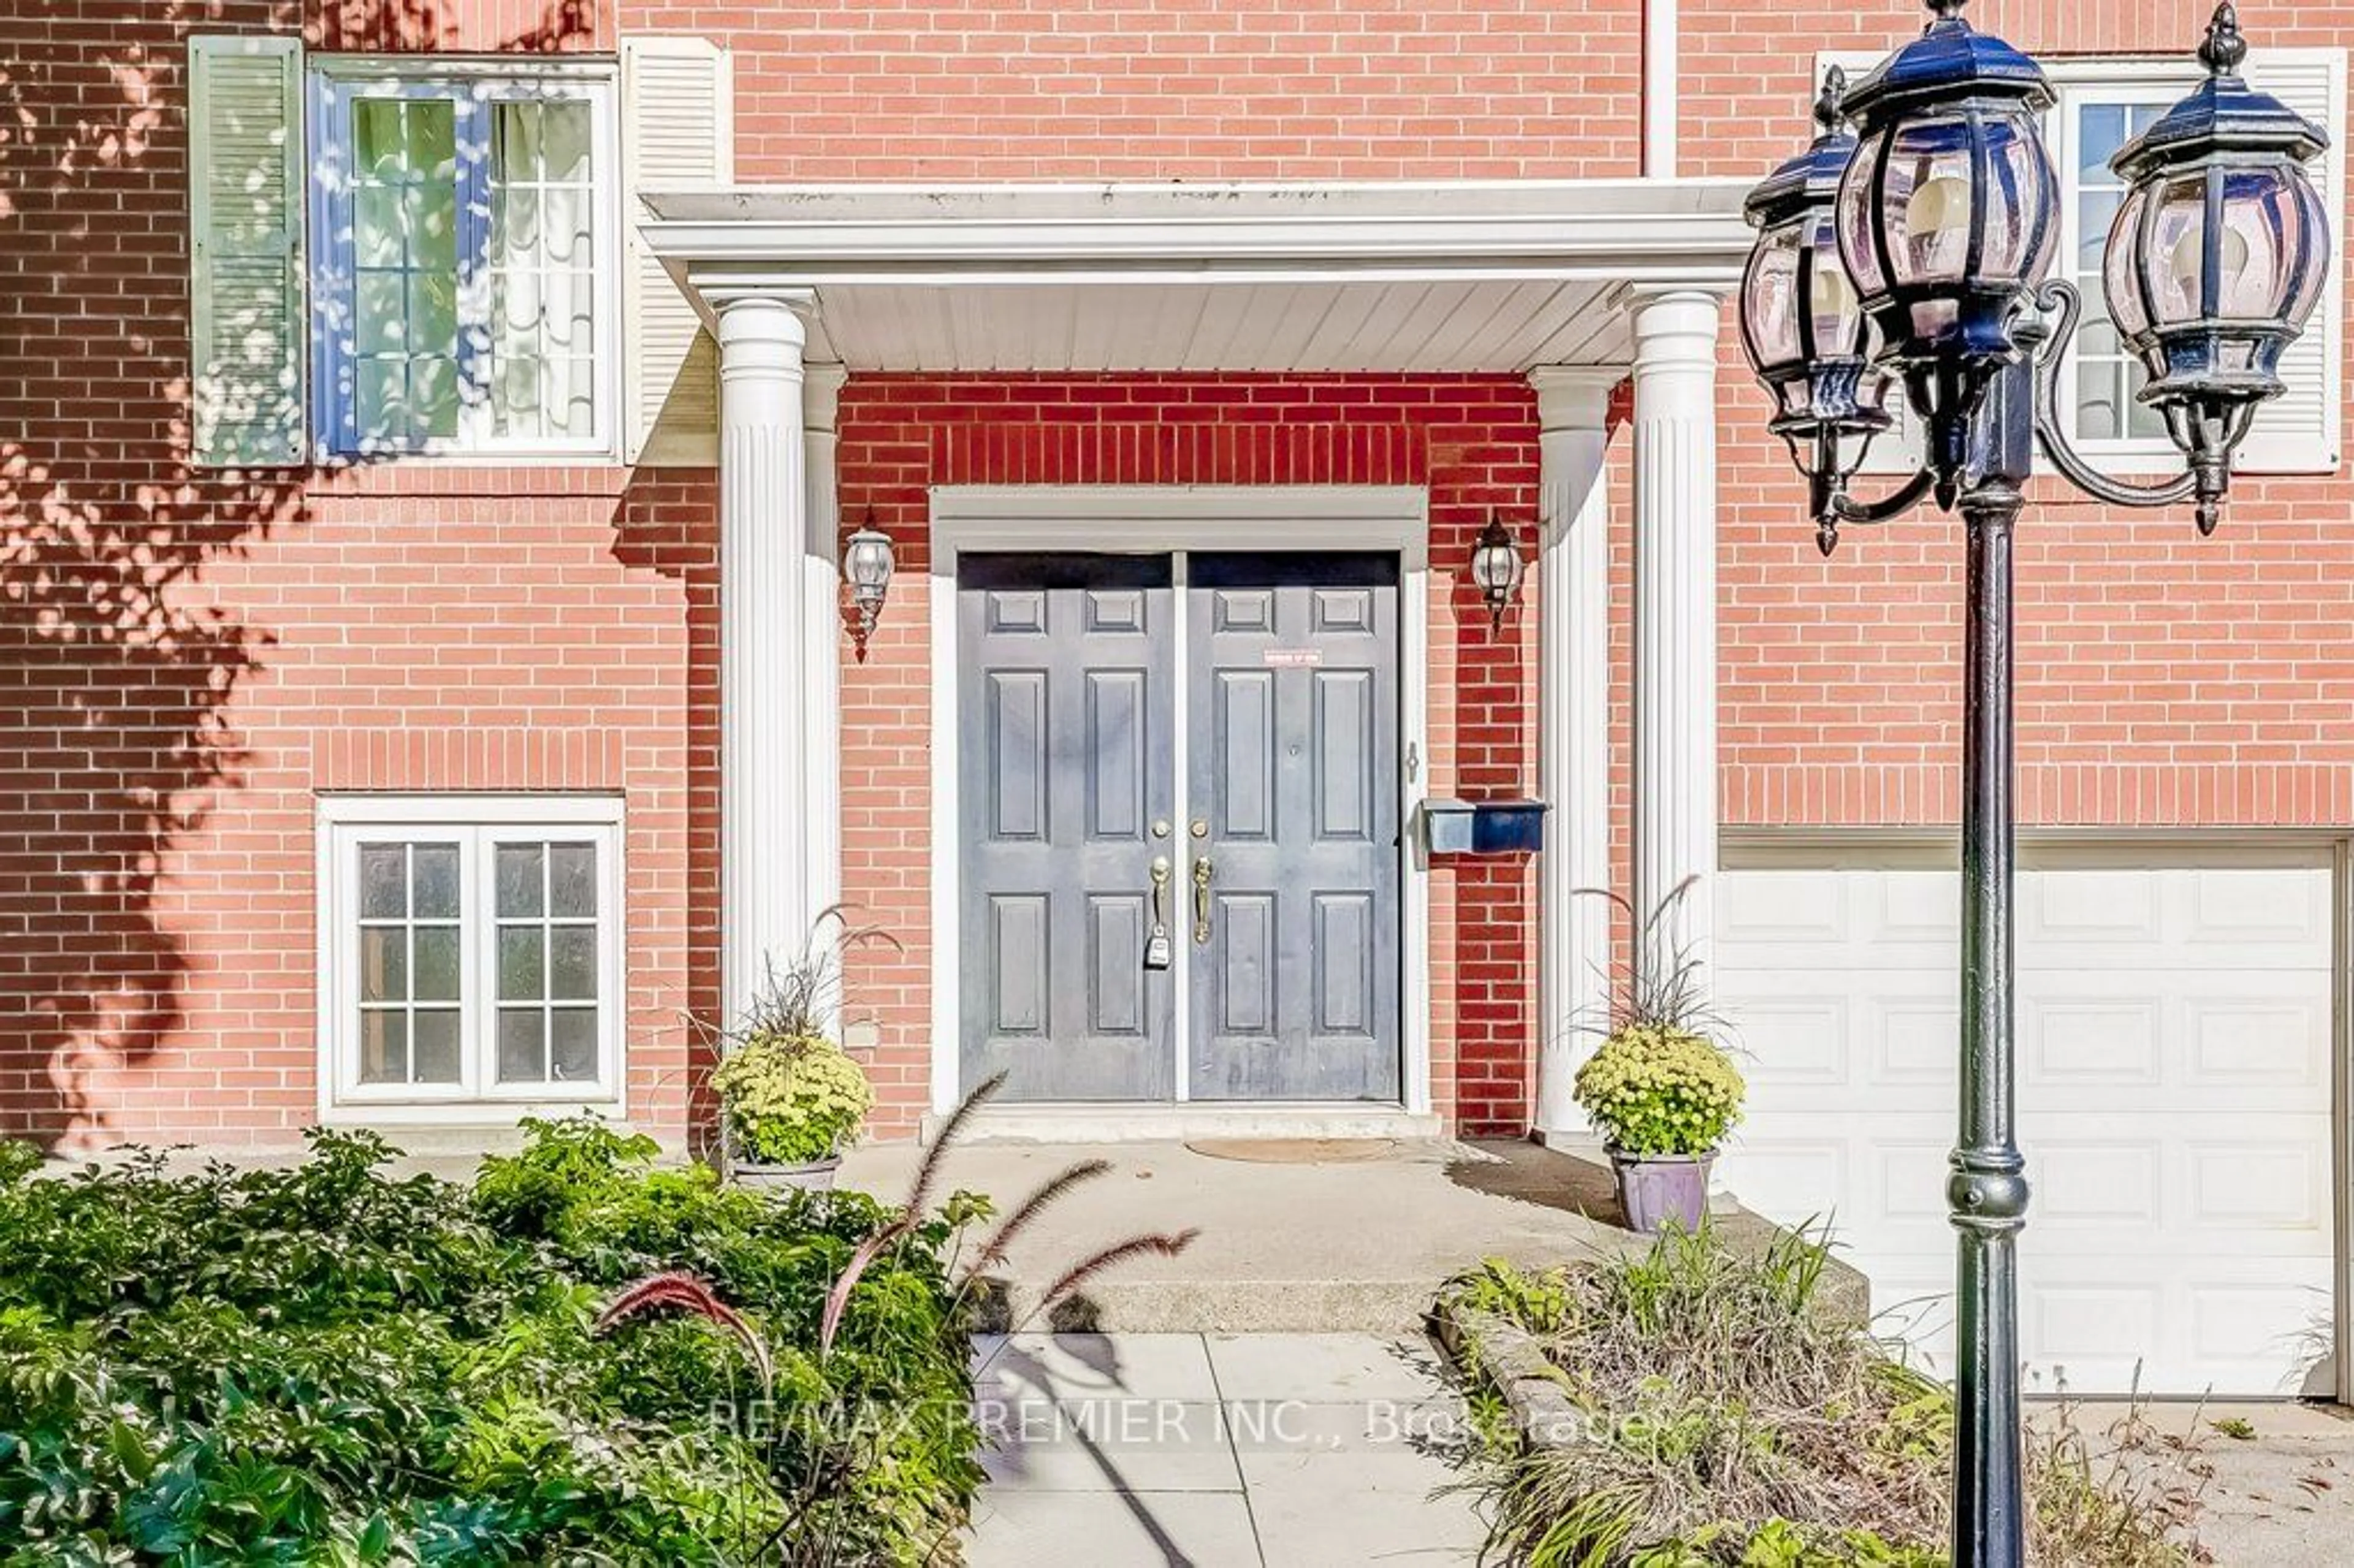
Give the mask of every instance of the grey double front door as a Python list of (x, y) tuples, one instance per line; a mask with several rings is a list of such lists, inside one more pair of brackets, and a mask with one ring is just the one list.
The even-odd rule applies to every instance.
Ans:
[(967, 1086), (1002, 1070), (1013, 1100), (1396, 1100), (1400, 1089), (1401, 895), (1397, 557), (1377, 554), (1189, 553), (1177, 555), (965, 554), (958, 561), (960, 1060)]

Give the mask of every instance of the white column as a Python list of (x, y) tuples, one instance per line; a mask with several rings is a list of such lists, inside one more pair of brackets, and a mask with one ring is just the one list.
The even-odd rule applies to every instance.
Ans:
[(771, 962), (780, 966), (800, 955), (809, 932), (811, 873), (804, 718), (809, 692), (805, 568), (810, 497), (805, 477), (803, 352), (811, 295), (795, 291), (721, 298), (716, 307), (720, 361), (721, 1001), (725, 1024), (733, 1027), (761, 989)]
[(1550, 1141), (1589, 1143), (1592, 1132), (1573, 1097), (1573, 1077), (1591, 1046), (1583, 1028), (1606, 1015), (1611, 909), (1604, 896), (1610, 885), (1608, 555), (1606, 464), (1607, 404), (1624, 369), (1543, 367), (1531, 373), (1540, 417), (1540, 694), (1542, 790), (1550, 806), (1546, 848), (1541, 858), (1542, 941), (1538, 1129)]
[(1634, 303), (1635, 555), (1632, 901), (1641, 919), (1689, 877), (1702, 879), (1681, 898), (1677, 920), (1660, 929), (1660, 940), (1706, 961), (1717, 857), (1716, 466), (1715, 392), (1720, 295), (1702, 289), (1663, 287), (1638, 291)]
[(807, 900), (812, 917), (840, 904), (843, 895), (841, 712), (840, 707), (841, 650), (843, 635), (840, 587), (836, 409), (847, 371), (838, 364), (809, 365), (804, 382), (803, 429), (807, 491), (806, 547), (802, 556), (806, 650), (803, 670), (806, 784), (803, 801), (808, 834)]

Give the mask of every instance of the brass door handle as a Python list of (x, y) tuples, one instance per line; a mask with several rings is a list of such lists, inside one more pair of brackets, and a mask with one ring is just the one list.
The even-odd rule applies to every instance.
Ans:
[(1195, 859), (1193, 870), (1193, 879), (1194, 894), (1194, 913), (1193, 938), (1195, 945), (1205, 945), (1210, 938), (1211, 896), (1210, 891), (1214, 872), (1213, 863), (1208, 856)]
[(1167, 896), (1172, 868), (1169, 857), (1162, 855), (1153, 857), (1149, 869), (1151, 889), (1151, 921), (1143, 953), (1143, 968), (1148, 970), (1167, 970), (1173, 965), (1172, 944), (1169, 929)]

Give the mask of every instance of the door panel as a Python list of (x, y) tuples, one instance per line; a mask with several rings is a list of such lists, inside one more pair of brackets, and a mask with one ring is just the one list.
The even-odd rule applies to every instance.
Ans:
[[(1190, 705), (1189, 812), (1207, 832), (1187, 840), (1186, 894), (1197, 897), (1189, 988), (1193, 1038), (1188, 1092), (1196, 1099), (1396, 1099), (1400, 1083), (1400, 870), (1397, 664), (1398, 565), (1394, 556), (1298, 554), (1195, 554), (1189, 562)], [(1206, 863), (1208, 888), (1192, 882)]]
[(1174, 1092), (1173, 987), (1169, 970), (1144, 968), (1151, 918), (1150, 862), (1175, 851), (1150, 827), (1172, 814), (1173, 599), (1169, 558), (975, 554), (959, 560), (960, 776), (962, 897), (960, 1056), (966, 1087), (1004, 1069), (1006, 1100), (1166, 1099)]

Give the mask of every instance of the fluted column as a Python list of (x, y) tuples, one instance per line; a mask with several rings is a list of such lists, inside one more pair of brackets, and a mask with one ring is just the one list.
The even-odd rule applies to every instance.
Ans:
[(809, 933), (812, 870), (805, 721), (810, 687), (806, 567), (810, 505), (804, 439), (804, 315), (812, 303), (806, 291), (723, 296), (716, 305), (720, 367), (721, 1001), (725, 1022), (733, 1027), (760, 991), (770, 963), (781, 966), (801, 953)]
[(1712, 932), (1712, 888), (1717, 863), (1716, 458), (1715, 393), (1720, 295), (1704, 290), (1664, 287), (1638, 291), (1634, 301), (1634, 521), (1633, 902), (1644, 918), (1687, 878), (1698, 877), (1660, 940), (1705, 961)]
[(804, 670), (805, 810), (808, 837), (807, 899), (811, 918), (842, 902), (841, 650), (843, 635), (840, 588), (836, 409), (847, 372), (838, 364), (808, 366), (804, 384), (803, 423), (807, 492), (806, 547), (802, 556), (806, 648)]
[(1588, 1051), (1582, 1027), (1606, 1011), (1611, 908), (1600, 895), (1610, 887), (1607, 503), (1605, 475), (1607, 406), (1622, 369), (1546, 367), (1531, 372), (1540, 417), (1540, 694), (1542, 789), (1551, 808), (1541, 867), (1542, 931), (1538, 1127), (1549, 1138), (1585, 1139), (1591, 1132), (1573, 1097), (1573, 1074)]

